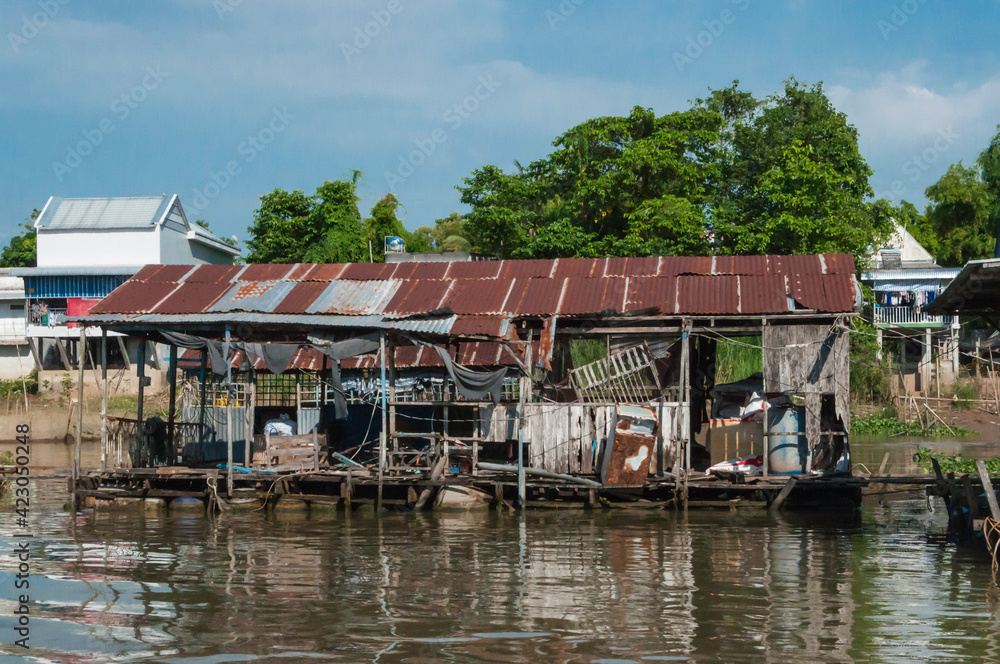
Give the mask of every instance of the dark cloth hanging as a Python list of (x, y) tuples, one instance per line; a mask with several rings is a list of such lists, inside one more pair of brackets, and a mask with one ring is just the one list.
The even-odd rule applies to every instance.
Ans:
[(263, 361), (267, 370), (273, 374), (281, 374), (287, 370), (299, 349), (298, 345), (284, 344), (274, 344), (246, 343), (244, 349), (252, 366), (259, 358)]
[(501, 398), (503, 382), (507, 374), (506, 368), (495, 371), (475, 371), (454, 363), (447, 349), (436, 346), (430, 346), (437, 351), (442, 360), (449, 375), (455, 383), (457, 389), (461, 395), (470, 400), (481, 401), (487, 393), (494, 404), (499, 404)]

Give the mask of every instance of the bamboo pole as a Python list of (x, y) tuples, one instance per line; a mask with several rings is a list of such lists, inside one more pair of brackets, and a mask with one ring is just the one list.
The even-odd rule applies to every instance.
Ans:
[(101, 350), (101, 468), (104, 472), (107, 467), (106, 451), (108, 440), (107, 413), (108, 399), (107, 358), (107, 329), (102, 327)]
[(380, 329), (379, 336), (381, 363), (381, 403), (382, 409), (381, 420), (382, 424), (379, 445), (379, 457), (378, 478), (377, 495), (375, 509), (380, 510), (382, 505), (383, 489), (383, 480), (387, 449), (387, 441), (386, 437), (388, 428), (387, 415), (386, 362), (386, 352), (385, 331)]

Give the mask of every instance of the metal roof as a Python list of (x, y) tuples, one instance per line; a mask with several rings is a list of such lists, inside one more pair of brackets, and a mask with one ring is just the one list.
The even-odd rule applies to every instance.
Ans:
[(862, 281), (887, 280), (897, 281), (906, 280), (929, 280), (952, 279), (958, 276), (962, 269), (960, 268), (928, 268), (924, 269), (886, 269), (872, 270), (862, 273)]
[(968, 262), (945, 290), (930, 303), (923, 308), (924, 312), (930, 315), (939, 315), (951, 313), (982, 314), (996, 315), (1000, 310), (1000, 259), (986, 259)]
[(87, 198), (50, 198), (48, 202), (36, 221), (36, 228), (51, 230), (135, 229), (150, 228), (160, 221), (175, 198), (164, 196), (153, 197)]
[(284, 325), (351, 326), (448, 333), (454, 328), (462, 334), (504, 335), (510, 330), (507, 322), (513, 316), (581, 316), (642, 311), (664, 316), (785, 314), (800, 308), (831, 313), (852, 312), (855, 300), (854, 265), (851, 256), (828, 254), (794, 256), (672, 257), (375, 264), (360, 263), (343, 265), (148, 266), (93, 308), (84, 321), (93, 323), (194, 324), (257, 322)]

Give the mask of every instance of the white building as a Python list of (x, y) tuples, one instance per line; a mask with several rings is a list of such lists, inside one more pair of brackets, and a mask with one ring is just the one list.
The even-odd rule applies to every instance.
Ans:
[(11, 269), (0, 268), (0, 379), (9, 380), (18, 378), (34, 366), (27, 344), (26, 334), (25, 297), (23, 281), (20, 277), (10, 275)]
[[(37, 267), (13, 269), (12, 274), (23, 278), (27, 320), (26, 339), (38, 370), (70, 371), (76, 364), (76, 348), (79, 332), (66, 325), (63, 317), (86, 314), (93, 305), (127, 280), (146, 264), (231, 264), (240, 252), (205, 229), (188, 221), (178, 196), (95, 198), (50, 198), (35, 221), (37, 236)], [(138, 345), (119, 337), (112, 347), (120, 356), (120, 362), (128, 368)]]

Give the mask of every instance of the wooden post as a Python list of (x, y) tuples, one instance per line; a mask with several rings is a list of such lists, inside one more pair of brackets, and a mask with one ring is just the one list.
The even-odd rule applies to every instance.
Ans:
[(84, 367), (86, 355), (86, 343), (85, 326), (80, 325), (80, 338), (78, 350), (78, 386), (77, 421), (74, 460), (73, 483), (74, 481), (73, 502), (74, 513), (77, 508), (76, 499), (76, 486), (78, 482), (81, 470), (81, 457), (83, 414), (84, 382)]
[(685, 319), (683, 323), (681, 357), (680, 384), (681, 417), (681, 440), (683, 440), (685, 450), (683, 468), (683, 500), (686, 504), (688, 500), (688, 477), (691, 466), (690, 415), (690, 382), (689, 378), (690, 348), (689, 323)]
[(107, 413), (108, 397), (107, 360), (107, 332), (106, 328), (102, 328), (101, 351), (101, 470), (105, 471), (107, 467), (107, 462), (106, 453), (108, 441)]
[(384, 467), (386, 462), (388, 421), (387, 420), (386, 357), (385, 329), (379, 331), (380, 352), (381, 360), (381, 380), (380, 384), (381, 392), (381, 433), (379, 441), (379, 460), (377, 493), (375, 509), (380, 511), (382, 504)]
[(146, 342), (145, 336), (140, 336), (137, 354), (137, 369), (138, 388), (137, 421), (137, 432), (136, 436), (138, 448), (137, 449), (141, 459), (146, 459), (145, 448), (143, 420), (144, 404), (145, 382)]
[(975, 359), (973, 365), (974, 376), (978, 378), (980, 374), (980, 338), (978, 335), (975, 340)]
[(199, 436), (199, 446), (198, 453), (200, 456), (203, 452), (205, 423), (207, 390), (206, 380), (207, 376), (207, 365), (208, 353), (207, 349), (202, 349), (201, 354), (200, 369), (199, 374), (200, 386)]
[(797, 483), (797, 479), (794, 477), (790, 477), (785, 485), (781, 490), (776, 498), (770, 507), (771, 511), (779, 511)]
[(176, 400), (177, 362), (177, 347), (171, 344), (169, 354), (168, 376), (169, 388), (168, 421), (167, 432), (169, 443), (169, 449), (170, 461), (168, 465), (172, 466), (177, 463), (177, 446), (175, 436)]
[[(387, 337), (386, 352), (386, 359), (388, 374), (388, 423), (387, 450), (391, 448), (393, 453), (399, 452), (399, 440), (397, 436), (397, 418), (395, 385), (397, 378), (395, 363), (395, 345), (391, 337)], [(392, 468), (395, 464), (397, 457), (393, 454), (388, 456), (388, 467)]]
[(124, 367), (127, 370), (132, 369), (127, 346), (124, 336), (116, 336), (117, 341), (122, 358)]
[(227, 496), (231, 497), (233, 489), (233, 439), (232, 416), (232, 403), (235, 390), (232, 385), (232, 369), (231, 332), (228, 324), (225, 329), (225, 348), (228, 354), (225, 359), (227, 363), (227, 392), (226, 396), (227, 418)]
[(252, 456), (252, 448), (255, 414), (256, 385), (255, 374), (251, 373), (251, 379), (245, 386), (244, 419), (244, 436), (245, 440), (244, 449), (244, 464), (247, 468), (251, 468)]
[(976, 467), (978, 471), (989, 506), (992, 519), (996, 521), (1000, 521), (1000, 509), (984, 461), (980, 459), (976, 461)]
[(532, 389), (533, 358), (532, 353), (532, 342), (533, 330), (529, 330), (525, 362), (529, 373), (521, 378), (519, 393), (517, 466), (518, 500), (520, 509), (525, 508), (526, 498), (526, 488), (523, 453), (525, 432), (525, 426), (524, 413), (527, 393)]

